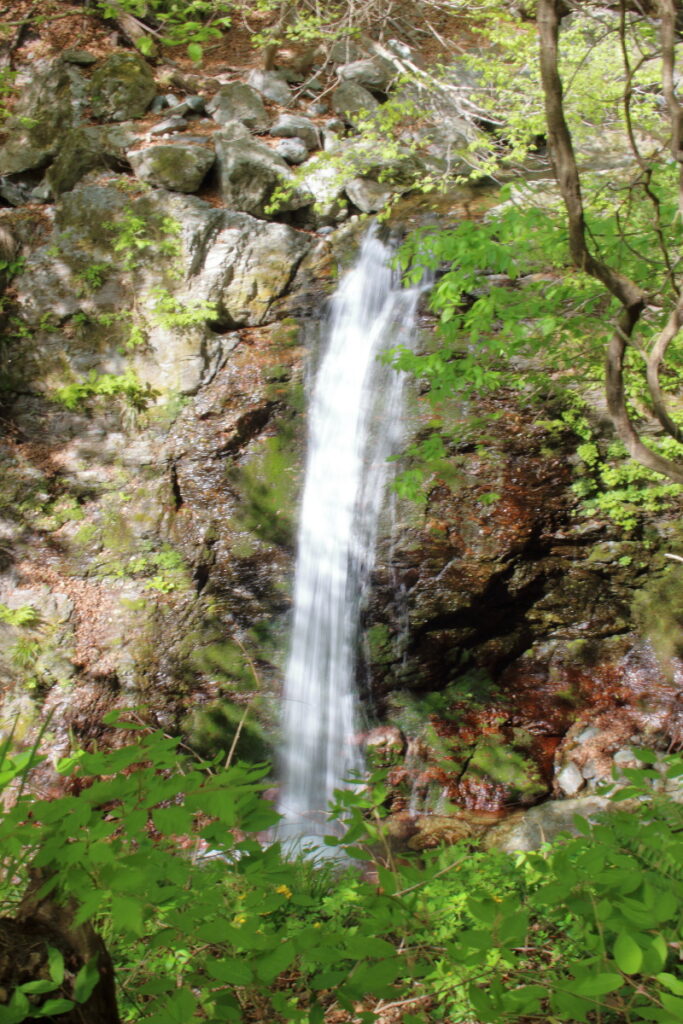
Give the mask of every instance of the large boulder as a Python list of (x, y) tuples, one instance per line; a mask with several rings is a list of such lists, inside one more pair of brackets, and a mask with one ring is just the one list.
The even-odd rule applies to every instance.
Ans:
[(600, 821), (609, 811), (612, 805), (607, 797), (592, 796), (560, 801), (549, 801), (526, 811), (514, 813), (487, 833), (484, 844), (489, 848), (497, 848), (510, 853), (537, 850), (546, 843), (554, 840), (561, 834), (568, 833), (579, 834), (576, 824), (577, 816), (592, 822)]
[(281, 140), (275, 149), (274, 152), (289, 164), (298, 165), (303, 163), (307, 160), (309, 153), (305, 144), (299, 138), (286, 138)]
[[(216, 153), (216, 165), (218, 182), (223, 199), (230, 209), (251, 214), (257, 217), (267, 217), (271, 212), (268, 208), (276, 190), (292, 182), (293, 175), (286, 161), (264, 145), (254, 140), (236, 140), (218, 133), (214, 137)], [(279, 203), (279, 209), (284, 211), (299, 209), (312, 203), (311, 197), (296, 189)]]
[(31, 170), (39, 170), (47, 166), (58, 152), (69, 129), (78, 122), (85, 103), (86, 85), (84, 78), (76, 69), (57, 61), (52, 64), (34, 69), (26, 82), (19, 81), (21, 88), (14, 114), (6, 126), (7, 138), (0, 150), (0, 175), (15, 174)]
[(254, 69), (250, 74), (248, 78), (249, 85), (258, 92), (268, 101), (283, 106), (290, 106), (292, 99), (290, 88), (282, 75), (277, 72)]
[(240, 122), (249, 129), (256, 131), (267, 129), (269, 118), (262, 101), (257, 92), (247, 84), (235, 82), (225, 85), (218, 91), (207, 105), (207, 110), (216, 122), (223, 126), (233, 122)]
[(310, 247), (310, 238), (285, 225), (264, 222), (242, 213), (224, 213), (222, 217), (219, 231), (213, 236), (202, 267), (190, 283), (192, 295), (200, 295), (217, 304), (219, 322), (229, 327), (252, 326), (267, 322), (272, 305), (286, 290), (301, 260)]
[(348, 203), (344, 195), (344, 181), (337, 168), (330, 165), (321, 164), (316, 166), (316, 161), (312, 161), (311, 165), (307, 165), (299, 183), (302, 189), (313, 196), (314, 204), (311, 213), (317, 227), (337, 224), (348, 216)]
[(370, 213), (379, 211), (385, 206), (395, 191), (391, 186), (379, 183), (369, 178), (359, 176), (346, 183), (345, 188), (346, 194), (353, 204), (363, 213)]
[(259, 221), (247, 215), (217, 209), (195, 197), (158, 189), (131, 200), (113, 182), (87, 182), (59, 198), (52, 237), (27, 258), (24, 271), (14, 278), (18, 311), (32, 332), (31, 343), (21, 350), (25, 379), (39, 382), (40, 389), (54, 389), (93, 373), (123, 374), (130, 369), (162, 398), (170, 394), (191, 394), (211, 380), (235, 345), (234, 327), (260, 325), (272, 318), (271, 308), (286, 290), (310, 244), (308, 236), (283, 225)]
[(390, 61), (380, 56), (372, 57), (358, 60), (339, 66), (337, 70), (339, 76), (343, 81), (354, 82), (370, 91), (387, 92), (392, 82), (397, 76), (396, 68)]
[(70, 190), (87, 174), (95, 169), (116, 168), (127, 162), (125, 154), (126, 150), (135, 141), (135, 134), (128, 126), (122, 125), (102, 126), (80, 125), (64, 133), (59, 153), (46, 174), (46, 181), (54, 198)]
[(198, 143), (190, 143), (184, 139), (181, 144), (173, 143), (153, 145), (141, 150), (128, 152), (128, 158), (136, 175), (144, 181), (175, 191), (185, 193), (192, 193), (197, 191), (215, 160), (214, 151)]
[(357, 119), (360, 114), (376, 110), (379, 105), (374, 96), (364, 87), (353, 81), (343, 81), (332, 94), (331, 103), (333, 111), (342, 116), (348, 121), (352, 122)]
[(301, 140), (310, 151), (320, 147), (320, 133), (317, 125), (308, 118), (290, 114), (282, 114), (270, 129), (270, 134), (275, 137), (282, 138), (296, 138)]
[(143, 116), (151, 104), (156, 94), (156, 87), (152, 71), (142, 57), (132, 53), (117, 52), (111, 55), (94, 73), (90, 85), (90, 91), (92, 110), (95, 117), (108, 121), (122, 121)]

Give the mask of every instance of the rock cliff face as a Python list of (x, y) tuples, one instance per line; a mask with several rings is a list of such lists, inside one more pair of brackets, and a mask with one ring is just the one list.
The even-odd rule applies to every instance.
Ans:
[[(342, 66), (331, 112), (291, 87), (282, 75), (258, 73), (247, 82), (191, 79), (124, 51), (103, 56), (71, 50), (22, 65), (17, 99), (0, 148), (0, 227), (8, 238), (0, 360), (0, 729), (27, 743), (45, 721), (53, 754), (98, 737), (113, 743), (101, 716), (112, 708), (136, 705), (165, 728), (178, 729), (205, 755), (227, 747), (247, 706), (239, 754), (264, 758), (272, 751), (289, 613), (296, 510), (301, 480), (306, 384), (324, 306), (340, 263), (348, 262), (362, 228), (354, 214), (375, 210), (388, 194), (405, 191), (424, 162), (442, 159), (436, 151), (418, 158), (401, 144), (383, 160), (352, 137), (357, 112), (385, 99), (397, 71), (386, 55), (367, 54)], [(459, 835), (512, 806), (531, 804), (550, 792), (568, 797), (592, 788), (635, 743), (677, 744), (683, 740), (678, 702), (681, 597), (661, 552), (679, 542), (675, 523), (662, 521), (641, 538), (625, 541), (607, 523), (577, 519), (572, 491), (572, 437), (547, 430), (514, 394), (501, 394), (471, 413), (489, 424), (479, 442), (451, 448), (446, 468), (422, 507), (395, 502), (365, 610), (361, 679), (369, 721), (391, 724), (369, 740), (374, 762), (391, 767), (396, 828), (418, 847)], [(448, 160), (475, 133), (450, 110)], [(343, 155), (335, 165), (316, 162), (323, 145)], [(304, 161), (303, 179), (294, 182), (290, 165)], [(466, 823), (452, 813), (455, 805), (473, 812)], [(277, 211), (272, 196), (285, 186)]]

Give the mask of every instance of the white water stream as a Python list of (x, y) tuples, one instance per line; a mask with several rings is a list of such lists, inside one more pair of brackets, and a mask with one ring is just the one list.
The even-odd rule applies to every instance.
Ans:
[(294, 594), (294, 621), (284, 691), (282, 766), (279, 810), (282, 815), (281, 838), (300, 843), (329, 831), (326, 809), (335, 791), (364, 770), (357, 734), (359, 727), (355, 678), (357, 637), (361, 604), (373, 565), (378, 520), (391, 466), (386, 460), (399, 446), (402, 435), (403, 375), (378, 361), (378, 353), (397, 344), (410, 345), (419, 289), (401, 289), (396, 275), (389, 266), (391, 251), (372, 231), (366, 236), (356, 265), (343, 278), (333, 300), (324, 356), (317, 375), (309, 416), (308, 452), (300, 522)]

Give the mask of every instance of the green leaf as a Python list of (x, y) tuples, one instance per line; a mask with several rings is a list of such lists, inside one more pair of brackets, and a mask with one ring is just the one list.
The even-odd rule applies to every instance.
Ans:
[(235, 958), (224, 957), (220, 960), (216, 960), (208, 961), (206, 965), (207, 973), (213, 978), (224, 983), (241, 986), (248, 985), (252, 982), (254, 977), (253, 972), (247, 963)]
[(318, 991), (330, 988), (334, 988), (348, 976), (348, 970), (345, 969), (341, 970), (334, 970), (321, 972), (313, 977), (310, 982), (310, 986), (313, 991)]
[(51, 978), (54, 983), (53, 987), (57, 987), (61, 985), (64, 979), (65, 967), (64, 958), (60, 950), (52, 946), (48, 946), (48, 970)]
[(30, 1005), (26, 997), (22, 997), (25, 1001), (25, 1005), (17, 1005), (13, 997), (12, 1004), (8, 1005), (4, 1005), (0, 1004), (0, 1024), (21, 1024), (26, 1018), (30, 1010)]
[(683, 996), (683, 980), (682, 980), (667, 972), (663, 972), (656, 975), (657, 980), (677, 996)]
[(594, 976), (581, 979), (576, 981), (576, 990), (579, 995), (588, 996), (599, 996), (607, 994), (617, 990), (624, 984), (624, 979), (620, 974), (604, 972)]
[(60, 986), (51, 980), (43, 979), (37, 980), (25, 983), (19, 986), (19, 990), (27, 994), (43, 994), (48, 992), (52, 992)]
[(68, 1012), (74, 1008), (75, 1004), (73, 1001), (63, 998), (54, 998), (56, 999), (46, 1000), (39, 1009), (30, 1011), (36, 1016), (50, 1017)]
[(672, 1021), (679, 1021), (683, 1020), (683, 999), (663, 993), (660, 996), (662, 1006), (672, 1014)]
[(662, 935), (658, 934), (652, 938), (648, 954), (648, 958), (649, 962), (646, 969), (653, 974), (661, 970), (666, 964), (668, 957), (668, 949), (667, 944)]
[(87, 1002), (100, 979), (100, 975), (98, 965), (98, 955), (96, 954), (81, 967), (77, 974), (73, 984), (72, 995), (73, 999), (78, 1003), (83, 1003)]
[(481, 950), (487, 950), (491, 948), (493, 944), (491, 932), (482, 930), (465, 930), (458, 935), (458, 942), (466, 947)]
[(152, 816), (155, 827), (161, 832), (165, 834), (184, 834), (190, 831), (193, 823), (193, 816), (187, 809), (181, 806), (173, 806), (165, 808), (157, 808), (153, 810)]
[(174, 990), (176, 986), (175, 978), (154, 978), (144, 983), (137, 988), (137, 992), (144, 995), (159, 995)]
[(271, 952), (267, 954), (258, 961), (256, 965), (256, 972), (259, 978), (266, 982), (270, 982), (279, 974), (284, 970), (291, 965), (296, 955), (296, 951), (294, 945), (291, 941), (286, 941), (278, 946)]
[[(171, 997), (162, 1004), (162, 1012), (153, 1014), (152, 1018), (145, 1018), (156, 1024), (188, 1024), (193, 1019), (196, 1008), (196, 1001), (191, 991), (185, 987), (177, 990)], [(155, 1011), (159, 1004), (154, 1004)]]
[(187, 51), (189, 58), (196, 64), (200, 64), (203, 57), (203, 50), (200, 44), (194, 42), (187, 45)]
[(616, 963), (620, 971), (626, 974), (636, 974), (640, 971), (643, 961), (643, 953), (637, 942), (627, 933), (623, 931), (619, 933), (614, 945), (613, 954)]
[(127, 896), (113, 895), (111, 905), (111, 914), (113, 926), (122, 931), (140, 937), (144, 934), (143, 907), (139, 901)]
[(394, 982), (404, 969), (405, 965), (400, 958), (396, 957), (390, 960), (360, 964), (349, 978), (345, 987), (357, 997), (364, 997), (370, 992), (375, 996), (383, 996), (390, 995), (393, 991), (392, 987)]

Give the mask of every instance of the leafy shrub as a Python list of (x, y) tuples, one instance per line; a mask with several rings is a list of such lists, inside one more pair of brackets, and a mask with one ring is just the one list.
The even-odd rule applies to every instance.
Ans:
[[(271, 805), (261, 797), (267, 767), (191, 760), (180, 755), (177, 741), (131, 722), (120, 723), (137, 734), (136, 743), (106, 752), (79, 753), (61, 762), (58, 770), (72, 781), (70, 794), (49, 802), (19, 789), (14, 806), (0, 817), (0, 912), (10, 917), (31, 869), (43, 873), (43, 894), (76, 901), (75, 925), (90, 918), (98, 927), (115, 962), (123, 1021), (153, 1024), (258, 1020), (322, 1023), (328, 1007), (339, 1006), (367, 1024), (387, 1002), (406, 1005), (405, 1024), (426, 1019), (409, 1008), (416, 998), (429, 1000), (429, 1021), (468, 1022), (673, 1022), (681, 1020), (683, 980), (678, 954), (683, 901), (683, 810), (659, 793), (663, 770), (672, 782), (683, 773), (681, 757), (665, 757), (659, 767), (625, 771), (626, 785), (614, 797), (634, 801), (596, 826), (577, 818), (580, 833), (535, 853), (513, 855), (458, 846), (413, 858), (395, 858), (382, 836), (382, 787), (339, 794), (348, 826), (344, 839), (327, 841), (344, 855), (337, 863), (287, 862), (278, 843), (263, 844), (252, 837), (277, 821)], [(31, 989), (21, 985), (0, 1004), (0, 1023), (11, 1024), (80, 1002), (94, 981), (92, 965), (68, 977), (54, 961), (50, 978)], [(16, 785), (39, 760), (35, 751), (10, 756), (6, 745), (0, 752), (0, 786)], [(647, 750), (639, 755), (647, 765), (657, 757)]]

